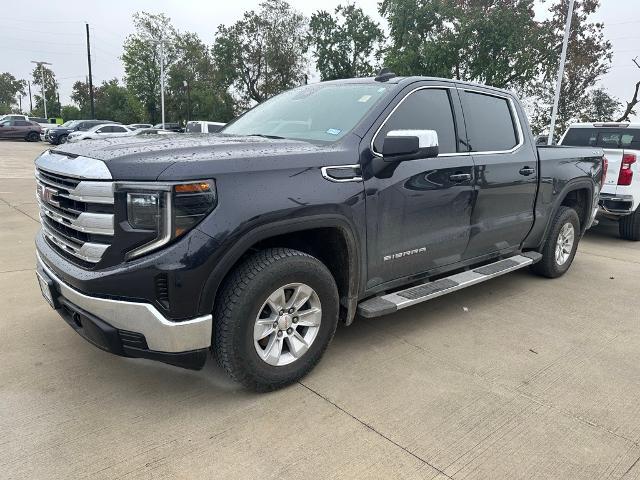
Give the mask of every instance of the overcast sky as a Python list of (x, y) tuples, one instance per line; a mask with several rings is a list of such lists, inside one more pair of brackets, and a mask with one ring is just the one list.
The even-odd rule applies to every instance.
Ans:
[[(5, 3), (0, 21), (0, 72), (8, 71), (19, 78), (29, 79), (33, 67), (30, 60), (50, 61), (59, 82), (62, 104), (69, 103), (72, 83), (85, 78), (88, 72), (86, 58), (85, 21), (91, 26), (94, 85), (115, 77), (122, 79), (124, 71), (120, 59), (123, 40), (133, 29), (131, 17), (135, 11), (162, 12), (169, 16), (177, 30), (196, 32), (206, 43), (212, 44), (217, 25), (233, 23), (241, 17), (244, 11), (257, 8), (259, 0), (208, 1), (188, 0), (175, 1), (163, 0), (112, 0), (108, 1), (88, 0), (67, 0), (61, 2), (35, 0), (28, 3), (29, 8), (10, 9)], [(605, 23), (605, 36), (612, 42), (614, 54), (611, 70), (602, 80), (601, 84), (622, 101), (631, 97), (633, 85), (640, 79), (640, 70), (633, 65), (631, 59), (640, 55), (640, 0), (601, 0), (601, 7), (594, 19)], [(290, 0), (291, 4), (308, 16), (320, 6), (324, 9), (331, 10), (347, 0), (325, 0), (318, 2)], [(377, 10), (378, 0), (354, 0), (365, 12), (382, 22)], [(548, 2), (537, 1), (536, 12), (540, 18), (546, 17)], [(23, 108), (28, 108), (28, 97), (23, 104)]]

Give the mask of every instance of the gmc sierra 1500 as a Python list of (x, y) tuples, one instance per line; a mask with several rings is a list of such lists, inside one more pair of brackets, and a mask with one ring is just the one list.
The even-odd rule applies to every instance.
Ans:
[(36, 238), (38, 278), (45, 298), (76, 331), (93, 344), (115, 354), (153, 359), (188, 368), (202, 368), (209, 348), (231, 377), (256, 390), (274, 389), (298, 380), (317, 363), (333, 336), (339, 319), (349, 325), (356, 315), (377, 317), (526, 266), (547, 277), (561, 276), (571, 265), (579, 240), (594, 219), (603, 173), (601, 148), (535, 147), (521, 104), (512, 93), (484, 86), (434, 78), (400, 78), (386, 72), (374, 78), (326, 82), (293, 89), (262, 103), (226, 126), (220, 135), (111, 138), (57, 147), (36, 158), (36, 172), (42, 229)]

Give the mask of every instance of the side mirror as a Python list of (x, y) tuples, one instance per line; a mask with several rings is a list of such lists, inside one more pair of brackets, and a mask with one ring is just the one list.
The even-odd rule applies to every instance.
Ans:
[(439, 153), (438, 140), (437, 132), (434, 130), (392, 130), (387, 133), (384, 139), (382, 153), (385, 161), (403, 161), (424, 158), (430, 158), (437, 157)]

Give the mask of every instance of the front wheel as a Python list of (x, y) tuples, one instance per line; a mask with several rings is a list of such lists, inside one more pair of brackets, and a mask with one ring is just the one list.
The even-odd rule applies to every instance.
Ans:
[(59, 145), (64, 144), (67, 142), (67, 135), (61, 135), (58, 140), (58, 143)]
[(213, 351), (218, 362), (233, 379), (254, 390), (261, 391), (273, 390), (295, 382), (311, 370), (320, 359), (333, 336), (337, 325), (339, 309), (337, 288), (333, 277), (325, 265), (314, 257), (302, 252), (286, 248), (273, 248), (258, 252), (250, 257), (234, 270), (218, 296), (214, 313), (214, 326)]
[(621, 217), (619, 221), (619, 231), (620, 237), (626, 240), (636, 241), (640, 241), (640, 206), (638, 206), (634, 213)]
[(547, 238), (541, 252), (543, 256), (542, 260), (532, 266), (532, 270), (538, 274), (550, 278), (555, 278), (564, 274), (570, 267), (575, 256), (579, 240), (580, 232), (580, 222), (576, 211), (569, 207), (561, 206), (556, 214), (552, 224)]

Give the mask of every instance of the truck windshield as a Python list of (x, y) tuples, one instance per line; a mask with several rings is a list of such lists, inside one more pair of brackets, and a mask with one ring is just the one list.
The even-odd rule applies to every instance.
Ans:
[(238, 135), (257, 135), (269, 137), (279, 137), (305, 140), (336, 141), (352, 129), (386, 92), (387, 87), (379, 84), (314, 84), (287, 91), (266, 101), (247, 112), (222, 130), (222, 133)]
[(640, 150), (640, 129), (632, 129), (626, 128), (622, 129), (616, 128), (570, 128), (567, 132), (562, 142), (562, 145), (575, 146), (583, 146), (598, 147), (610, 149), (631, 149)]

